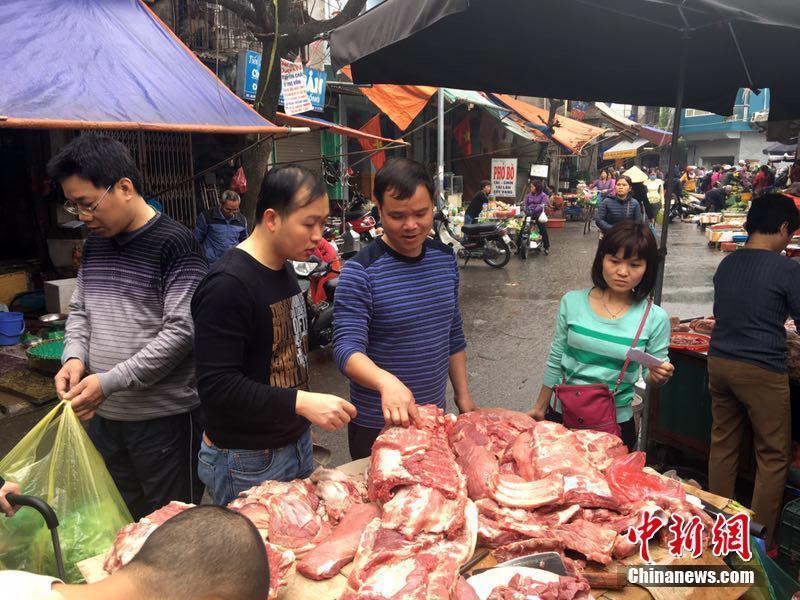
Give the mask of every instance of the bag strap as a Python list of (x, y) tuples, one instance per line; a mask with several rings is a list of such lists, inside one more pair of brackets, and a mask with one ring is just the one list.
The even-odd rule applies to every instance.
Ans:
[[(639, 340), (653, 303), (653, 299), (649, 298), (644, 314), (638, 328), (638, 330), (632, 344), (631, 348), (635, 349)], [(630, 363), (630, 358), (626, 356), (624, 363), (616, 382), (613, 392), (615, 395)]]

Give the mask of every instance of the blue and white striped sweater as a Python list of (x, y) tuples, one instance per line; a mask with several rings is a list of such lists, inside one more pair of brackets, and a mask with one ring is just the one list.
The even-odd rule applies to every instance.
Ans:
[[(427, 241), (420, 257), (411, 259), (394, 252), (381, 240), (376, 240), (344, 265), (336, 293), (334, 308), (334, 356), (342, 373), (351, 355), (363, 352), (381, 368), (397, 376), (412, 392), (418, 404), (436, 404), (444, 409), (450, 356), (463, 350), (466, 346), (458, 298), (459, 275), (456, 260), (450, 248), (436, 241)], [(355, 424), (371, 428), (382, 428), (384, 424), (379, 393), (351, 382), (350, 396), (358, 411)]]

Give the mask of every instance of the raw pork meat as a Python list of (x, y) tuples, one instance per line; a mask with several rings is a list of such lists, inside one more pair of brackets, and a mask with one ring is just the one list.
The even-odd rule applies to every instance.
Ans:
[(138, 552), (151, 533), (160, 525), (172, 517), (196, 505), (173, 501), (165, 506), (144, 517), (137, 522), (126, 525), (120, 529), (112, 547), (107, 553), (104, 560), (103, 568), (107, 573), (112, 573), (128, 563)]
[(289, 550), (283, 550), (267, 542), (265, 542), (270, 578), (267, 600), (274, 600), (277, 598), (279, 589), (288, 583), (287, 576), (295, 559), (294, 553)]
[(499, 465), (496, 455), (483, 446), (471, 446), (462, 454), (457, 457), (457, 463), (461, 468), (467, 480), (467, 493), (471, 499), (475, 500), (489, 496), (489, 482), (499, 471)]
[(611, 562), (613, 549), (618, 535), (614, 531), (584, 520), (579, 519), (554, 529), (555, 535), (564, 542), (565, 547), (580, 553), (588, 559), (605, 565)]
[(604, 471), (609, 467), (614, 459), (628, 454), (627, 448), (619, 437), (608, 433), (585, 429), (572, 431), (578, 442), (585, 452), (592, 464), (599, 470)]
[(395, 493), (394, 497), (383, 505), (382, 525), (386, 528), (397, 530), (408, 539), (412, 539), (421, 532), (438, 533), (444, 533), (460, 529), (463, 525), (465, 505), (467, 500), (466, 492), (453, 499), (448, 499), (437, 489), (418, 485), (404, 486)]
[(506, 449), (516, 438), (520, 433), (532, 429), (536, 422), (529, 416), (520, 412), (497, 408), (486, 408), (459, 415), (455, 422), (449, 427), (448, 435), (450, 443), (457, 456), (464, 456), (469, 448), (476, 446), (482, 447), (499, 458), (505, 453)]
[(343, 517), (330, 536), (306, 554), (297, 565), (297, 571), (308, 578), (316, 580), (328, 579), (338, 574), (341, 568), (353, 560), (363, 533), (369, 523), (380, 516), (380, 509), (373, 503), (353, 504)]
[(554, 473), (533, 481), (527, 481), (521, 477), (511, 474), (498, 474), (494, 476), (489, 485), (492, 498), (501, 504), (510, 507), (531, 509), (549, 505), (557, 505), (565, 503), (565, 478), (559, 474)]
[(331, 528), (324, 510), (314, 492), (300, 482), (291, 482), (298, 485), (289, 486), (286, 493), (270, 495), (260, 500), (266, 507), (269, 514), (267, 532), (269, 541), (279, 547), (291, 550), (299, 556), (313, 548), (331, 534)]
[(479, 597), (472, 587), (463, 577), (460, 576), (456, 584), (456, 588), (452, 597), (455, 600), (479, 600)]
[(581, 577), (561, 576), (558, 582), (546, 582), (516, 573), (506, 585), (496, 587), (491, 593), (487, 600), (525, 600), (536, 598), (543, 600), (587, 600), (590, 596), (590, 587), (587, 581)]
[(318, 467), (309, 478), (315, 485), (316, 494), (323, 502), (329, 518), (333, 522), (338, 522), (353, 504), (367, 502), (367, 495), (366, 482), (362, 479), (349, 476), (338, 469), (327, 469), (323, 467)]
[(267, 537), (269, 529), (269, 525), (270, 513), (266, 505), (261, 502), (259, 498), (255, 497), (240, 497), (231, 502), (227, 508), (238, 512), (249, 519), (254, 525), (261, 532), (263, 537)]
[(459, 568), (473, 553), (477, 535), (477, 510), (471, 501), (466, 502), (464, 525), (459, 531), (452, 532), (449, 538), (439, 534), (421, 533), (412, 540), (408, 540), (394, 530), (383, 528), (378, 518), (371, 522), (362, 536), (343, 600), (446, 600), (455, 594)]
[(373, 445), (368, 480), (369, 499), (375, 501), (388, 502), (398, 487), (418, 484), (437, 489), (446, 497), (451, 499), (457, 497), (462, 486), (463, 477), (455, 464), (455, 457), (448, 444), (444, 428), (445, 417), (442, 410), (433, 405), (419, 406), (420, 424), (407, 427), (388, 427), (379, 436)]

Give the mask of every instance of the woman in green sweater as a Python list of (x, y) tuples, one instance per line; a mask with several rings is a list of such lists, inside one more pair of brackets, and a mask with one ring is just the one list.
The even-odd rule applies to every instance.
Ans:
[[(538, 420), (546, 419), (561, 422), (560, 403), (551, 401), (554, 386), (558, 384), (575, 385), (603, 383), (613, 390), (643, 317), (655, 282), (658, 265), (658, 252), (655, 238), (647, 226), (624, 220), (610, 229), (600, 243), (592, 267), (593, 287), (569, 292), (562, 297), (555, 332), (540, 394), (530, 415)], [(668, 316), (662, 308), (654, 305), (649, 312), (636, 347), (662, 360), (661, 366), (644, 370), (644, 378), (651, 386), (662, 386), (672, 375), (675, 369), (668, 361), (670, 328)], [(632, 452), (635, 446), (636, 434), (631, 405), (640, 365), (632, 361), (628, 366), (615, 396), (616, 414), (623, 441)]]

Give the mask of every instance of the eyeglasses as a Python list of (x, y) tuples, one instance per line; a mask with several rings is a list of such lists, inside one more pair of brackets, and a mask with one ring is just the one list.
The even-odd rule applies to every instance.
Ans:
[(73, 201), (69, 200), (66, 201), (63, 206), (64, 210), (71, 214), (78, 216), (82, 215), (85, 216), (91, 216), (95, 212), (102, 201), (107, 195), (116, 182), (111, 184), (94, 204), (88, 207), (82, 207)]

